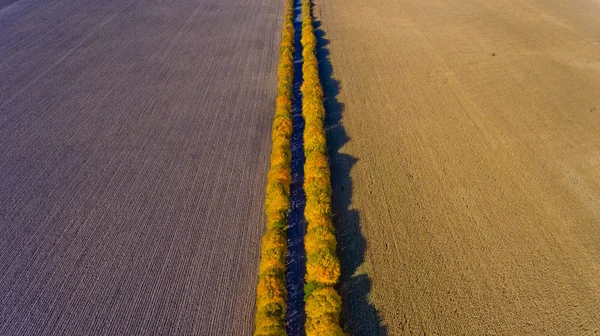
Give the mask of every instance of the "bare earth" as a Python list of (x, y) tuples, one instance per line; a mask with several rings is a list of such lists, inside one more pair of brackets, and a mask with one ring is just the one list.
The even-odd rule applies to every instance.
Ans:
[[(394, 335), (600, 335), (600, 3), (595, 0), (377, 0), (319, 0), (314, 11), (328, 39), (333, 78), (339, 82), (340, 93), (328, 102), (332, 126), (329, 134), (333, 153), (333, 181), (341, 255), (344, 271), (342, 287), (346, 327), (356, 335), (383, 333)], [(325, 82), (330, 95), (335, 91), (331, 79)]]
[(264, 226), (262, 211), (275, 94), (282, 2), (269, 0), (167, 1), (0, 0), (0, 335), (249, 335), (252, 329), (259, 246)]

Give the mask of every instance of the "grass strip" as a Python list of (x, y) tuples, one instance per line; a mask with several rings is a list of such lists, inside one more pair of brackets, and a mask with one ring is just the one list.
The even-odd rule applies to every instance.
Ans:
[(339, 325), (339, 318), (341, 310), (341, 298), (333, 286), (337, 284), (340, 274), (340, 264), (336, 254), (336, 240), (332, 223), (330, 171), (328, 160), (324, 124), (325, 110), (323, 104), (323, 91), (320, 80), (316, 50), (316, 39), (313, 26), (310, 0), (302, 0), (302, 9), (303, 17), (301, 42), (303, 50), (303, 83), (301, 89), (303, 97), (302, 108), (305, 121), (304, 140), (305, 161), (304, 172), (304, 188), (306, 196), (305, 216), (307, 223), (307, 229), (305, 239), (306, 261), (305, 290), (305, 307), (306, 317), (305, 330), (307, 336), (330, 336), (345, 335)]
[(290, 206), (289, 198), (290, 194), (291, 174), (290, 162), (291, 158), (292, 112), (292, 89), (294, 69), (293, 59), (294, 49), (293, 0), (286, 0), (280, 50), (280, 59), (278, 67), (278, 95), (276, 101), (276, 109), (272, 129), (272, 150), (270, 160), (270, 167), (267, 178), (265, 210), (267, 219), (266, 230), (262, 238), (261, 253), (257, 291), (255, 325), (254, 336), (281, 335), (286, 335), (285, 324), (286, 299), (285, 276), (287, 245), (287, 216)]

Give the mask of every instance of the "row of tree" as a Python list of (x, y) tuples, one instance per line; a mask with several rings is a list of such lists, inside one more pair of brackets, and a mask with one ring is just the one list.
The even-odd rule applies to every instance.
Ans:
[(267, 180), (265, 209), (267, 220), (267, 227), (262, 239), (256, 306), (255, 329), (254, 335), (258, 336), (275, 335), (286, 335), (285, 324), (286, 299), (285, 276), (287, 245), (287, 216), (290, 206), (290, 195), (291, 173), (290, 163), (291, 159), (292, 113), (292, 90), (294, 70), (293, 62), (294, 52), (293, 0), (286, 0), (278, 69), (278, 95), (276, 101), (276, 110), (272, 128), (272, 149)]
[[(344, 335), (339, 325), (339, 318), (341, 310), (341, 299), (334, 287), (337, 283), (340, 275), (340, 265), (336, 254), (336, 240), (332, 219), (330, 174), (324, 125), (323, 91), (320, 80), (316, 53), (317, 43), (312, 20), (310, 0), (302, 0), (302, 36), (303, 58), (302, 111), (305, 122), (303, 139), (305, 156), (304, 177), (304, 189), (306, 196), (305, 216), (307, 224), (305, 240), (306, 262), (305, 289), (306, 336), (333, 336)], [(255, 336), (286, 335), (285, 324), (286, 299), (285, 276), (287, 245), (287, 216), (290, 206), (291, 158), (292, 113), (294, 58), (293, 0), (286, 0), (278, 74), (278, 93), (272, 132), (272, 144), (271, 161), (267, 181), (265, 210), (267, 217), (267, 229), (262, 239), (258, 286)]]
[(307, 230), (305, 238), (306, 261), (305, 290), (305, 307), (306, 317), (305, 330), (307, 336), (331, 336), (344, 335), (339, 325), (339, 318), (341, 310), (341, 298), (333, 286), (337, 284), (340, 274), (340, 264), (336, 254), (336, 240), (332, 223), (330, 171), (327, 154), (327, 149), (324, 125), (325, 110), (323, 104), (323, 91), (320, 80), (316, 53), (317, 43), (313, 25), (310, 0), (302, 0), (302, 11), (303, 17), (302, 28), (303, 82), (301, 89), (303, 97), (302, 112), (305, 120), (304, 141), (304, 150), (306, 159), (304, 169), (304, 189), (306, 196), (305, 216), (307, 223)]

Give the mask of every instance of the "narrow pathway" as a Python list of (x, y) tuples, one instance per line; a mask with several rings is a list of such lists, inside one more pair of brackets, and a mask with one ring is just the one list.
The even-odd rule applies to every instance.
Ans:
[(304, 119), (302, 115), (302, 95), (300, 89), (303, 75), (302, 68), (303, 63), (301, 39), (302, 17), (301, 4), (300, 0), (294, 0), (294, 9), (295, 48), (294, 59), (293, 99), (292, 106), (293, 130), (291, 144), (292, 157), (291, 161), (292, 181), (290, 189), (290, 213), (288, 219), (288, 245), (286, 287), (288, 294), (286, 304), (287, 308), (286, 317), (287, 324), (286, 328), (288, 335), (304, 335), (304, 312), (303, 289), (305, 269), (305, 262), (304, 239), (306, 225), (304, 216), (305, 200), (305, 194), (303, 189), (304, 177), (304, 165), (305, 159), (303, 145)]

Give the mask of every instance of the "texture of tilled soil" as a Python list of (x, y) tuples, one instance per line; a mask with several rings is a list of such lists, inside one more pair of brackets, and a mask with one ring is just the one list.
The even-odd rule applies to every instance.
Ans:
[(464, 0), (418, 0), (342, 1), (318, 0), (315, 11), (329, 42), (329, 60), (321, 63), (327, 77), (330, 63), (334, 74), (324, 82), (330, 96), (335, 94), (337, 80), (340, 94), (328, 100), (336, 220), (344, 272), (342, 284), (346, 328), (357, 336), (381, 333), (392, 335), (594, 335), (600, 332), (600, 98), (600, 2), (589, 0)]
[(0, 267), (0, 335), (248, 335), (252, 327), (259, 244), (264, 227), (262, 209), (270, 143), (270, 128), (274, 107), (282, 2), (269, 0), (249, 1), (96, 1), (65, 0), (53, 1), (22, 0), (0, 2)]

